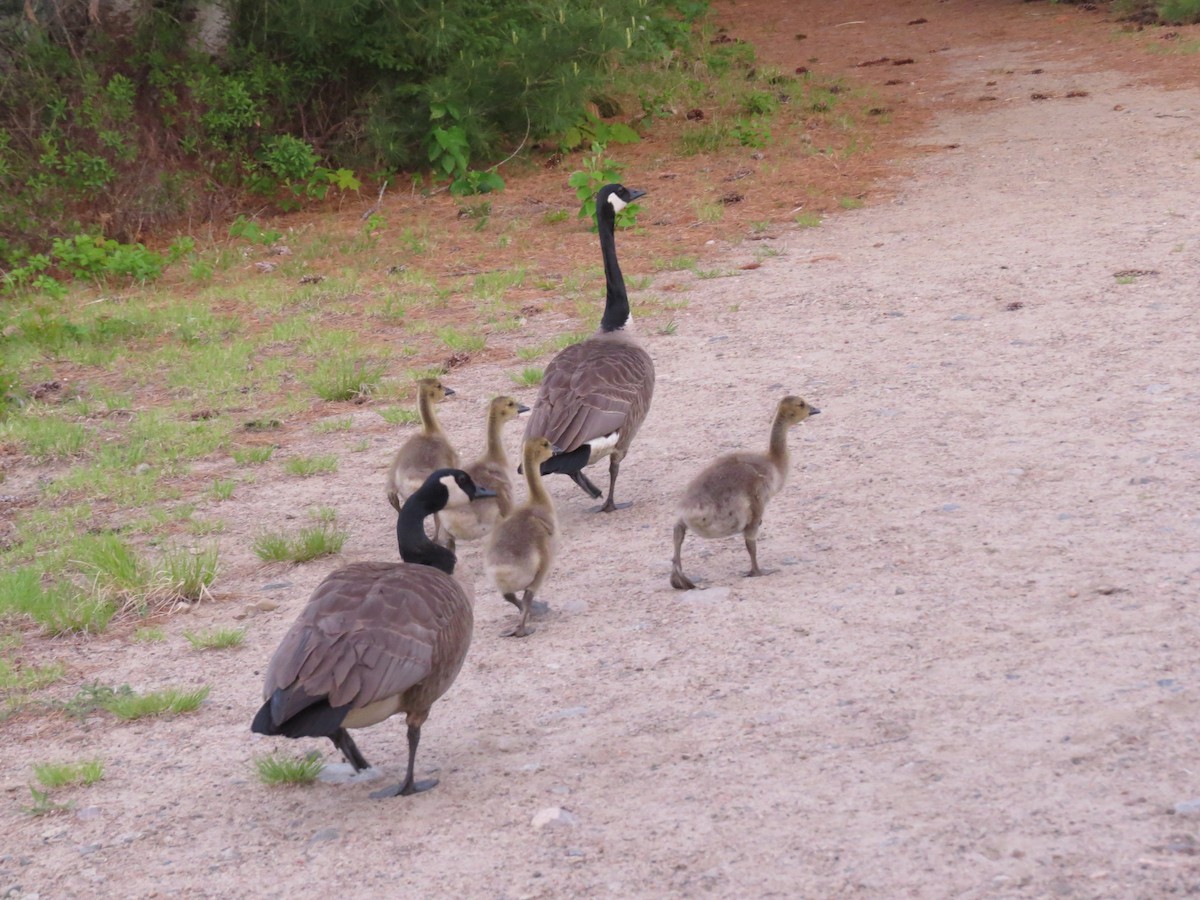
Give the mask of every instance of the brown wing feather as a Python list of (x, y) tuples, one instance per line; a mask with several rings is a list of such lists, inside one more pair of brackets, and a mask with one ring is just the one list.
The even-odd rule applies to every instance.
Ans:
[[(318, 587), (274, 654), (265, 676), (264, 699), (269, 699), (274, 691), (298, 683), (309, 697), (326, 696), (333, 707), (349, 703), (356, 709), (403, 692), (428, 679), (444, 680), (437, 667), (450, 666), (450, 682), (462, 663), (471, 634), (471, 604), (461, 586), (452, 577), (432, 567), (399, 563), (357, 563), (331, 573)], [(463, 646), (450, 648), (450, 659), (444, 659), (448, 636)]]
[(525, 440), (543, 435), (562, 451), (568, 452), (621, 428), (624, 443), (627, 431), (636, 432), (648, 409), (654, 383), (653, 364), (645, 350), (628, 340), (619, 340), (610, 335), (599, 335), (562, 350), (547, 367), (539, 394), (525, 431)]

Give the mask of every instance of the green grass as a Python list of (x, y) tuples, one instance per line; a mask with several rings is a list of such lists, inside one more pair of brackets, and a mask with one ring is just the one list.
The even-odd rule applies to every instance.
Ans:
[(142, 694), (132, 692), (125, 694), (118, 693), (103, 704), (104, 708), (122, 720), (132, 720), (149, 717), (178, 715), (197, 710), (210, 693), (210, 688), (206, 686), (198, 689), (189, 690), (173, 688)]
[(165, 629), (160, 626), (145, 626), (136, 628), (131, 638), (137, 643), (156, 643), (165, 641), (166, 637)]
[(244, 641), (247, 632), (247, 628), (224, 627), (198, 631), (185, 631), (184, 636), (194, 649), (199, 650), (228, 649), (240, 646)]
[(421, 420), (419, 412), (415, 409), (399, 407), (391, 407), (376, 410), (381, 417), (389, 424), (395, 426), (419, 424)]
[(321, 399), (332, 402), (351, 400), (368, 397), (378, 388), (386, 369), (383, 364), (371, 362), (347, 352), (341, 352), (319, 363), (307, 383)]
[(87, 786), (95, 783), (103, 778), (104, 772), (103, 762), (98, 758), (74, 763), (46, 763), (33, 765), (35, 777), (45, 788), (54, 789), (76, 784)]
[(853, 197), (843, 197), (838, 200), (839, 206), (843, 209), (850, 210), (862, 208), (866, 202), (859, 198)]
[(462, 332), (452, 327), (445, 327), (438, 330), (438, 337), (446, 347), (454, 351), (467, 352), (475, 352), (483, 349), (486, 344), (486, 336), (481, 334), (470, 334)]
[(510, 376), (517, 385), (524, 387), (529, 387), (541, 384), (544, 377), (544, 369), (537, 367), (527, 367), (518, 373), (510, 373)]
[(32, 803), (28, 806), (23, 806), (22, 811), (31, 816), (38, 817), (58, 812), (62, 812), (70, 810), (73, 804), (56, 802), (51, 800), (49, 790), (40, 791), (30, 784), (29, 788), (32, 796)]
[(324, 522), (316, 526), (302, 528), (296, 535), (289, 535), (278, 532), (266, 532), (255, 538), (252, 544), (253, 551), (263, 562), (283, 562), (300, 563), (340, 552), (349, 536), (347, 532)]
[(682, 255), (667, 259), (655, 259), (652, 263), (652, 268), (656, 271), (675, 271), (693, 269), (697, 264), (699, 258), (689, 255)]
[(306, 784), (313, 782), (322, 770), (323, 763), (319, 755), (307, 755), (303, 757), (286, 756), (280, 753), (274, 753), (267, 755), (254, 757), (254, 765), (259, 778), (266, 785)]
[(15, 415), (5, 421), (0, 421), (0, 439), (13, 440), (36, 461), (70, 458), (79, 454), (87, 441), (88, 433), (84, 426), (49, 415), (34, 415), (30, 413)]
[(240, 466), (259, 465), (271, 460), (275, 446), (257, 446), (234, 449), (231, 454), (235, 462)]
[(348, 416), (339, 418), (327, 419), (316, 422), (312, 426), (314, 431), (319, 434), (325, 434), (351, 430), (353, 426), (353, 418)]
[(218, 478), (213, 481), (209, 491), (215, 500), (224, 501), (231, 499), (234, 493), (237, 483), (234, 479)]
[(820, 226), (822, 220), (820, 214), (809, 212), (803, 212), (798, 214), (794, 218), (795, 224), (803, 228), (814, 228)]
[(199, 550), (191, 550), (179, 547), (171, 547), (164, 553), (155, 578), (157, 591), (165, 593), (168, 599), (196, 602), (208, 595), (208, 589), (216, 577), (218, 569), (218, 550), (215, 545)]
[(284, 470), (289, 474), (301, 477), (308, 477), (325, 474), (330, 474), (338, 471), (338, 460), (335, 454), (326, 454), (310, 457), (302, 456), (289, 458), (284, 465)]

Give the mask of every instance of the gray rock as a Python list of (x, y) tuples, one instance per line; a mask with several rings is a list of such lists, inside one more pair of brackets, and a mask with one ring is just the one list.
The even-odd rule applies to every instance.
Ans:
[(1174, 805), (1173, 810), (1174, 814), (1179, 815), (1200, 815), (1200, 798), (1179, 802)]
[(309, 843), (321, 842), (334, 840), (340, 837), (340, 829), (329, 827), (317, 831), (310, 839)]
[(530, 824), (538, 831), (549, 829), (567, 829), (577, 827), (580, 821), (574, 814), (562, 807), (549, 807), (541, 810), (534, 815)]
[(712, 587), (714, 588), (686, 590), (679, 597), (687, 602), (708, 603), (723, 603), (729, 601), (731, 594), (731, 589), (727, 587)]

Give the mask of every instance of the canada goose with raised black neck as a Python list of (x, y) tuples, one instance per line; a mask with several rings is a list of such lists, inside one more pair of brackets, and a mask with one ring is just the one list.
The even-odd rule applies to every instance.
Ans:
[(648, 353), (627, 330), (631, 318), (629, 302), (615, 247), (616, 213), (645, 193), (616, 183), (601, 188), (596, 197), (596, 214), (606, 281), (606, 305), (598, 331), (588, 339), (563, 349), (547, 366), (524, 438), (546, 437), (555, 448), (553, 456), (542, 465), (542, 474), (564, 473), (593, 498), (600, 498), (601, 492), (582, 471), (584, 467), (608, 456), (610, 476), (608, 495), (600, 510), (607, 512), (632, 505), (614, 503), (615, 486), (621, 463), (650, 408), (655, 380), (654, 365)]

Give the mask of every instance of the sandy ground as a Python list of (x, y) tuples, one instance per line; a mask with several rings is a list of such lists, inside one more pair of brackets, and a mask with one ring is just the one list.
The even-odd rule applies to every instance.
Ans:
[[(996, 72), (1007, 72), (1002, 100), (939, 118), (917, 138), (911, 175), (888, 185), (892, 199), (778, 238), (780, 255), (737, 277), (689, 282), (675, 335), (643, 334), (659, 371), (654, 407), (623, 470), (618, 495), (636, 506), (602, 518), (565, 478), (553, 481), (565, 550), (544, 591), (552, 609), (529, 639), (501, 639), (509, 608), (484, 585), (477, 545), (459, 557), (479, 587), (475, 640), (462, 675), (425, 726), (417, 772), (442, 779), (432, 793), (380, 802), (367, 799), (376, 781), (271, 790), (255, 780), (250, 758), (285, 742), (249, 734), (266, 660), (316, 582), (349, 559), (395, 558), (381, 480), (397, 435), (378, 436), (367, 453), (347, 452), (358, 436), (326, 435), (302, 450), (340, 453), (338, 476), (250, 488), (223, 544), (221, 600), (169, 621), (167, 643), (135, 647), (101, 640), (83, 647), (89, 678), (143, 688), (210, 683), (211, 699), (192, 717), (127, 724), (23, 716), (7, 724), (0, 752), (0, 896), (688, 897), (1157, 897), (1200, 892), (1196, 593), (1200, 580), (1200, 386), (1195, 305), (1200, 277), (1200, 92), (1145, 86), (1133, 75), (1068, 65), (1050, 47), (1014, 40), (984, 47), (966, 40), (940, 55), (948, 88), (985, 94)], [(703, 462), (730, 448), (764, 446), (774, 402), (794, 391), (823, 409), (792, 432), (793, 479), (769, 507), (759, 554), (772, 576), (746, 580), (742, 542), (687, 540), (684, 564), (703, 589), (681, 594), (668, 586), (673, 499)], [(277, 570), (253, 562), (248, 538), (318, 503), (334, 506), (355, 535), (342, 558)], [(105, 780), (73, 794), (74, 811), (35, 819), (22, 813), (31, 762), (90, 755), (107, 760)], [(455, 370), (441, 419), (468, 458), (482, 445), (483, 406), (507, 379), (499, 365)], [(198, 655), (181, 638), (183, 628), (226, 623), (263, 598), (280, 608), (251, 615), (245, 647)], [(358, 734), (359, 747), (390, 782), (404, 770), (404, 726), (397, 720)], [(755, 247), (714, 244), (712, 257), (733, 270)], [(327, 741), (287, 745), (315, 749), (338, 762)], [(565, 812), (542, 828), (533, 820), (551, 807)], [(636, 237), (621, 238), (622, 256), (638, 254)], [(908, 3), (900, 16), (940, 6)]]

